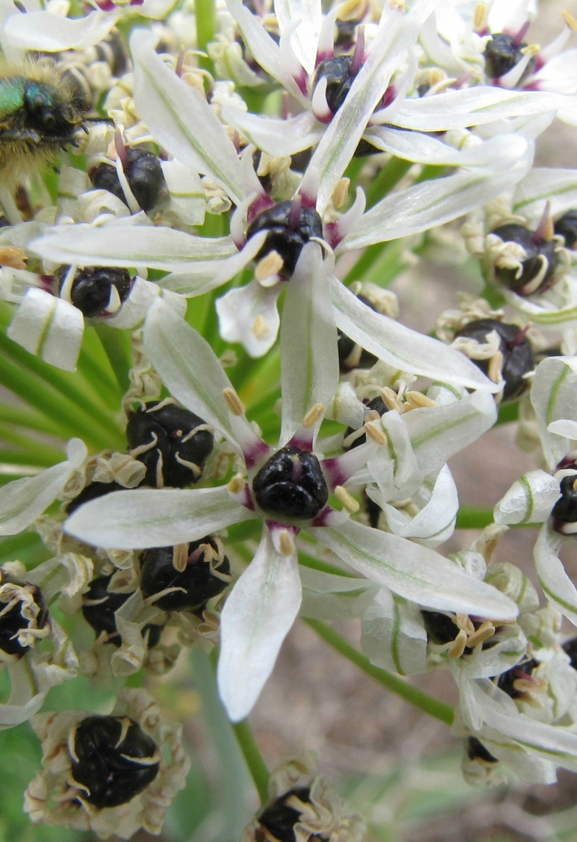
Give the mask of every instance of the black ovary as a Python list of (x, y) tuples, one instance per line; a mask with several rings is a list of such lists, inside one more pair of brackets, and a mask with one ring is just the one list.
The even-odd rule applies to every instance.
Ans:
[(577, 473), (562, 478), (560, 484), (561, 497), (557, 501), (554, 506), (551, 513), (553, 520), (553, 528), (557, 531), (563, 533), (563, 528), (564, 524), (577, 522), (577, 491), (574, 487), (574, 484), (577, 480)]
[[(127, 163), (124, 170), (128, 183), (140, 207), (145, 211), (150, 211), (155, 207), (167, 189), (166, 183), (160, 160), (154, 153), (139, 147), (127, 149)], [(121, 186), (115, 166), (102, 162), (91, 174), (91, 180), (94, 188), (107, 190), (112, 193), (125, 204), (128, 204)]]
[[(356, 343), (350, 338), (338, 330), (337, 335), (338, 339), (337, 344), (340, 372), (345, 374), (353, 368), (371, 368), (377, 361), (376, 357), (363, 349), (361, 352), (358, 363), (352, 366), (346, 363), (348, 359), (356, 347)], [(359, 294), (358, 299), (373, 311), (376, 311), (372, 303), (365, 297)]]
[[(108, 586), (112, 576), (101, 576), (91, 581), (89, 589), (84, 595), (84, 600), (93, 601), (99, 600), (99, 604), (94, 605), (84, 604), (82, 608), (83, 616), (99, 637), (104, 631), (108, 636), (107, 643), (111, 643), (118, 648), (121, 644), (121, 637), (117, 630), (115, 613), (126, 601), (133, 594), (127, 593), (108, 592)], [(144, 638), (148, 635), (147, 643), (149, 648), (154, 647), (159, 641), (162, 629), (159, 624), (150, 624), (143, 627), (142, 634)]]
[[(30, 628), (30, 621), (21, 615), (22, 603), (19, 599), (14, 606), (0, 617), (0, 649), (10, 655), (22, 657), (31, 647), (21, 645), (15, 637), (19, 631)], [(40, 609), (33, 628), (43, 628), (48, 620), (48, 610), (40, 589), (29, 585), (28, 590), (33, 587), (34, 601)], [(3, 582), (11, 582), (25, 587), (26, 583), (9, 577), (4, 577)], [(0, 601), (0, 610), (4, 607), (4, 603)]]
[(577, 637), (575, 637), (562, 644), (562, 648), (567, 655), (569, 656), (570, 660), (570, 665), (572, 668), (577, 670)]
[(122, 486), (115, 482), (106, 483), (102, 482), (92, 482), (83, 489), (65, 508), (66, 513), (70, 515), (78, 508), (85, 503), (96, 499), (109, 493), (116, 491), (127, 490)]
[(286, 446), (273, 455), (254, 478), (252, 486), (257, 504), (264, 512), (284, 518), (299, 519), (310, 519), (315, 517), (327, 503), (329, 493), (318, 460), (314, 455), (293, 446)]
[[(265, 828), (272, 837), (279, 842), (295, 842), (294, 826), (300, 820), (301, 812), (285, 803), (294, 794), (302, 803), (310, 803), (310, 789), (305, 787), (299, 787), (291, 790), (277, 799), (263, 811), (259, 817), (260, 825)], [(321, 841), (327, 842), (326, 838), (315, 834), (309, 838)]]
[[(485, 67), (487, 75), (492, 78), (499, 78), (511, 70), (523, 57), (522, 50), (528, 46), (523, 42), (516, 43), (516, 36), (506, 33), (499, 33), (492, 36), (487, 43), (484, 54), (485, 60)], [(534, 57), (528, 64), (526, 69), (518, 83), (519, 84), (532, 72), (535, 65)]]
[[(503, 268), (495, 267), (495, 274), (498, 280), (505, 286), (521, 295), (532, 295), (541, 293), (551, 286), (554, 273), (559, 261), (559, 256), (555, 250), (557, 245), (554, 240), (535, 239), (534, 233), (520, 224), (510, 223), (498, 227), (491, 232), (506, 242), (512, 242), (521, 245), (527, 254), (526, 258), (522, 263), (522, 270), (520, 275), (516, 278), (516, 270), (512, 268)], [(541, 270), (543, 256), (547, 262), (547, 269), (538, 287), (529, 293), (525, 293), (523, 289), (535, 279)]]
[[(72, 760), (73, 780), (87, 789), (82, 791), (82, 798), (99, 809), (114, 807), (128, 802), (147, 787), (157, 776), (160, 764), (138, 764), (138, 758), (149, 759), (156, 753), (157, 747), (153, 740), (132, 720), (123, 741), (118, 745), (122, 730), (122, 717), (93, 715), (83, 720), (78, 727), (74, 739), (74, 750), (79, 761)], [(136, 757), (136, 761), (127, 759)]]
[(555, 233), (564, 236), (565, 244), (569, 249), (574, 249), (577, 242), (577, 209), (573, 209), (568, 211), (554, 223), (554, 229)]
[(472, 760), (479, 759), (489, 763), (497, 763), (499, 762), (476, 737), (468, 737), (466, 748), (468, 757)]
[(441, 645), (448, 643), (454, 640), (459, 632), (459, 628), (455, 623), (452, 618), (440, 612), (421, 610), (421, 613), (429, 641)]
[[(384, 402), (379, 395), (367, 403), (367, 409), (377, 411), (380, 416), (384, 415), (388, 410)], [(344, 449), (347, 451), (363, 444), (366, 442), (366, 434), (363, 435), (356, 438), (350, 446)], [(352, 427), (348, 427), (345, 432), (345, 438), (355, 431)]]
[[(130, 293), (132, 278), (126, 269), (110, 267), (86, 267), (77, 270), (72, 285), (70, 296), (72, 304), (80, 310), (86, 318), (98, 317), (105, 310), (109, 303), (112, 285), (116, 287), (121, 302), (124, 303)], [(58, 269), (56, 274), (59, 284), (59, 293), (61, 293), (70, 266), (63, 266)]]
[[(499, 349), (503, 356), (502, 376), (505, 383), (502, 400), (507, 401), (512, 400), (520, 396), (527, 389), (527, 382), (522, 376), (534, 369), (535, 365), (532, 347), (526, 336), (517, 342), (518, 337), (521, 332), (518, 326), (504, 323), (490, 319), (479, 319), (469, 323), (454, 335), (457, 337), (469, 337), (485, 344), (487, 335), (495, 329), (500, 339)], [(476, 360), (471, 360), (487, 375), (489, 368), (489, 360)]]
[(282, 274), (290, 277), (293, 273), (303, 247), (312, 237), (323, 239), (322, 221), (318, 213), (312, 208), (301, 206), (297, 223), (293, 228), (288, 224), (293, 201), (282, 201), (273, 207), (262, 212), (249, 224), (247, 231), (247, 240), (263, 229), (268, 231), (264, 244), (256, 256), (256, 261), (260, 260), (272, 251), (276, 251), (281, 257), (284, 263)]
[(128, 422), (126, 432), (129, 449), (133, 449), (149, 443), (157, 436), (157, 443), (153, 448), (135, 457), (146, 466), (146, 476), (141, 485), (157, 487), (157, 465), (160, 451), (162, 455), (162, 473), (165, 486), (182, 487), (197, 482), (201, 475), (195, 476), (193, 470), (177, 461), (177, 454), (184, 460), (195, 464), (201, 470), (213, 447), (214, 437), (209, 430), (200, 430), (183, 443), (183, 439), (205, 421), (188, 410), (170, 403), (154, 411), (159, 402), (153, 401), (133, 413)]
[(326, 96), (327, 105), (334, 115), (342, 105), (354, 81), (354, 76), (349, 73), (354, 56), (350, 55), (327, 59), (323, 61), (318, 65), (313, 84), (314, 89), (322, 78), (327, 79)]
[[(211, 574), (210, 564), (203, 553), (193, 560), (192, 554), (203, 544), (209, 544), (217, 551), (217, 543), (208, 536), (198, 541), (190, 543), (188, 549), (188, 562), (185, 570), (181, 572), (175, 569), (173, 562), (173, 547), (154, 548), (145, 550), (140, 556), (141, 569), (140, 584), (143, 595), (147, 598), (166, 589), (175, 587), (184, 589), (166, 595), (154, 601), (154, 605), (166, 611), (176, 611), (185, 610), (201, 612), (209, 599), (221, 593), (227, 586), (227, 582)], [(230, 574), (230, 563), (226, 556), (218, 568), (219, 573)]]
[(497, 686), (513, 699), (522, 697), (523, 693), (514, 687), (514, 683), (516, 679), (531, 676), (533, 670), (537, 667), (539, 662), (534, 659), (530, 659), (524, 663), (520, 664), (501, 674), (498, 679)]

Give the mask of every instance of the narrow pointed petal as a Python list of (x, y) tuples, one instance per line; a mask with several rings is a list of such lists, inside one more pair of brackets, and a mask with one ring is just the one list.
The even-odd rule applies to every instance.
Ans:
[(290, 39), (291, 46), (296, 57), (308, 74), (312, 74), (315, 68), (315, 62), (317, 51), (317, 46), (322, 24), (322, 8), (320, 0), (275, 0), (274, 7), (281, 32), (293, 29)]
[(339, 251), (362, 248), (375, 243), (395, 239), (420, 232), (445, 223), (476, 209), (506, 190), (511, 188), (526, 175), (531, 165), (533, 157), (533, 145), (521, 136), (507, 135), (485, 141), (478, 153), (484, 153), (471, 168), (443, 178), (426, 181), (386, 197), (365, 214), (354, 232), (348, 235), (339, 246)]
[(324, 129), (320, 127), (312, 112), (304, 112), (286, 120), (253, 114), (226, 104), (223, 108), (223, 118), (258, 148), (276, 157), (291, 155), (309, 148), (315, 145), (323, 134)]
[(517, 606), (508, 598), (494, 588), (465, 573), (456, 563), (449, 561), (432, 550), (399, 537), (349, 520), (338, 528), (312, 528), (307, 530), (354, 569), (373, 581), (384, 585), (398, 595), (429, 608), (497, 619), (514, 618), (518, 612)]
[(11, 48), (55, 52), (71, 49), (81, 50), (94, 45), (106, 38), (118, 19), (118, 15), (93, 10), (89, 15), (76, 18), (70, 18), (46, 11), (28, 11), (26, 15), (20, 14), (10, 15), (4, 24), (2, 38)]
[(150, 308), (156, 299), (160, 297), (182, 317), (186, 315), (186, 301), (184, 297), (163, 289), (156, 284), (137, 277), (134, 282), (128, 297), (118, 312), (115, 316), (105, 318), (106, 324), (117, 328), (134, 329), (142, 324)]
[(466, 128), (491, 122), (498, 119), (525, 116), (534, 116), (567, 107), (574, 100), (559, 94), (544, 92), (532, 92), (510, 91), (502, 88), (490, 86), (476, 86), (458, 91), (452, 91), (418, 99), (407, 99), (395, 117), (395, 124), (401, 128), (417, 130), (426, 132), (445, 131), (451, 129)]
[(231, 498), (225, 486), (219, 488), (186, 490), (176, 489), (142, 489), (114, 492), (80, 506), (65, 523), (65, 531), (89, 544), (101, 547), (127, 550), (174, 545), (197, 540), (211, 533), (240, 521), (252, 518), (254, 514)]
[(84, 319), (82, 313), (70, 303), (52, 295), (41, 289), (31, 288), (24, 297), (7, 331), (8, 336), (27, 350), (47, 362), (64, 370), (75, 371), (84, 331)]
[(357, 618), (362, 617), (365, 611), (370, 605), (376, 595), (381, 588), (364, 579), (327, 573), (301, 566), (300, 575), (303, 588), (303, 602), (300, 613), (304, 617), (322, 620), (336, 620)]
[(138, 113), (159, 143), (179, 161), (195, 170), (213, 176), (226, 190), (236, 205), (244, 198), (244, 192), (240, 164), (236, 150), (215, 112), (209, 105), (202, 94), (179, 78), (158, 55), (155, 50), (156, 37), (148, 30), (138, 29), (133, 32), (130, 41), (135, 70), (134, 99)]
[(577, 626), (577, 589), (567, 574), (559, 557), (559, 553), (563, 544), (563, 538), (551, 530), (548, 524), (544, 524), (540, 532), (534, 548), (534, 558), (537, 576), (541, 587), (546, 596), (561, 613)]
[(321, 247), (316, 243), (309, 243), (303, 248), (294, 273), (289, 283), (284, 305), (281, 332), (282, 442), (288, 441), (300, 427), (306, 414), (317, 402), (327, 406), (336, 391), (339, 377), (337, 342), (337, 332), (331, 305), (326, 265)]
[(280, 555), (275, 549), (269, 530), (265, 528), (257, 553), (234, 587), (221, 614), (221, 649), (218, 666), (218, 683), (221, 697), (232, 721), (239, 721), (249, 714), (273, 669), (279, 650), (299, 611), (302, 595), (296, 554), (291, 556)]
[(216, 301), (216, 308), (219, 318), (219, 328), (221, 336), (229, 342), (240, 342), (252, 358), (262, 357), (272, 346), (277, 338), (280, 321), (276, 302), (281, 291), (279, 283), (271, 288), (263, 287), (256, 279), (245, 286), (233, 289)]
[(538, 523), (546, 521), (551, 513), (553, 507), (560, 495), (560, 488), (559, 481), (543, 470), (535, 470), (527, 473), (514, 482), (503, 498), (495, 505), (494, 518), (496, 523), (511, 525), (523, 523)]
[(387, 317), (372, 310), (365, 305), (337, 279), (331, 276), (329, 282), (337, 326), (344, 333), (368, 351), (390, 365), (403, 371), (470, 388), (496, 392), (498, 387), (480, 372), (479, 368), (462, 354), (437, 340), (414, 331)]
[[(212, 348), (200, 334), (192, 328), (168, 305), (159, 298), (149, 311), (144, 330), (144, 343), (150, 359), (171, 394), (186, 407), (197, 414), (238, 447), (235, 431), (231, 425), (229, 408), (222, 393), (232, 386)], [(245, 419), (245, 426), (254, 434)]]
[(414, 675), (423, 674), (426, 670), (427, 637), (418, 606), (394, 596), (387, 588), (381, 588), (364, 615), (362, 622), (361, 649), (374, 665), (404, 675)]
[(23, 530), (41, 515), (54, 501), (62, 491), (73, 472), (78, 469), (86, 457), (87, 451), (83, 442), (78, 439), (72, 439), (68, 447), (68, 459), (47, 469), (35, 477), (19, 479), (4, 485), (0, 490), (0, 535), (13, 535)]
[(546, 358), (538, 365), (531, 389), (531, 401), (535, 412), (544, 455), (549, 468), (553, 470), (569, 451), (571, 447), (570, 441), (562, 435), (549, 431), (548, 427), (554, 421), (577, 418), (577, 358), (571, 356)]
[(170, 271), (189, 267), (193, 269), (202, 261), (215, 261), (215, 270), (219, 267), (217, 261), (236, 255), (238, 251), (231, 237), (213, 238), (196, 237), (174, 229), (163, 227), (111, 225), (100, 227), (81, 224), (73, 226), (63, 226), (62, 230), (33, 241), (30, 245), (31, 250), (43, 257), (57, 263), (97, 266), (128, 267), (145, 267)]
[(543, 208), (546, 201), (551, 203), (550, 215), (554, 218), (577, 206), (577, 170), (571, 169), (540, 167), (534, 167), (520, 183), (516, 189), (513, 201), (513, 213), (521, 215), (532, 221), (538, 221), (543, 213)]

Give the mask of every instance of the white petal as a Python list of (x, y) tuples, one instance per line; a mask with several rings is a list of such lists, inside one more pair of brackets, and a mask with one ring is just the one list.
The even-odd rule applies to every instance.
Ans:
[(218, 666), (218, 683), (221, 697), (232, 721), (239, 721), (248, 715), (272, 671), (280, 648), (298, 613), (301, 602), (301, 588), (296, 554), (292, 556), (281, 555), (275, 550), (269, 531), (265, 528), (261, 542), (254, 558), (235, 585), (221, 613), (221, 649)]
[(531, 221), (537, 222), (543, 214), (544, 205), (547, 200), (551, 202), (551, 216), (555, 217), (577, 206), (577, 172), (573, 169), (534, 167), (516, 188), (513, 201), (513, 212), (522, 215)]
[(377, 483), (378, 491), (375, 495), (371, 492), (370, 497), (380, 505), (392, 499), (397, 500), (408, 497), (417, 490), (423, 480), (424, 476), (420, 470), (410, 439), (409, 433), (403, 419), (395, 409), (384, 414), (381, 419), (381, 425), (387, 438), (387, 443), (385, 447), (379, 447), (368, 462), (368, 468), (373, 482)]
[(339, 250), (357, 249), (376, 243), (418, 233), (432, 227), (443, 224), (475, 209), (514, 185), (524, 177), (531, 165), (533, 157), (533, 145), (521, 136), (507, 135), (488, 140), (479, 148), (477, 162), (471, 170), (417, 184), (403, 191), (391, 194), (379, 202), (365, 214), (354, 232), (348, 235), (339, 246)]
[(182, 317), (186, 315), (186, 300), (181, 296), (161, 288), (155, 283), (136, 277), (128, 297), (118, 312), (115, 316), (103, 318), (106, 324), (118, 328), (134, 329), (142, 324), (150, 308), (156, 299), (160, 297)]
[(361, 617), (372, 601), (378, 590), (377, 586), (365, 579), (356, 578), (326, 573), (306, 567), (301, 567), (300, 576), (303, 589), (303, 602), (300, 615), (310, 618), (322, 620), (335, 620)]
[(343, 333), (367, 350), (390, 365), (403, 371), (421, 375), (445, 382), (464, 386), (468, 388), (496, 391), (498, 387), (482, 374), (478, 367), (462, 354), (437, 340), (414, 331), (386, 316), (373, 311), (364, 304), (338, 280), (331, 276), (329, 280), (337, 325)]
[(353, 568), (373, 581), (384, 585), (405, 598), (431, 608), (498, 619), (513, 618), (518, 614), (517, 606), (508, 598), (494, 588), (467, 575), (455, 564), (432, 550), (412, 542), (349, 520), (338, 528), (311, 528), (306, 530)]
[(53, 466), (34, 477), (16, 480), (3, 486), (0, 490), (0, 535), (10, 535), (18, 533), (27, 527), (50, 506), (64, 488), (69, 478), (85, 458), (88, 453), (84, 444), (80, 439), (72, 439), (68, 449), (68, 460)]
[[(231, 426), (229, 408), (223, 396), (224, 391), (232, 386), (212, 348), (200, 334), (192, 328), (169, 306), (162, 299), (158, 299), (149, 311), (144, 330), (144, 343), (150, 359), (171, 394), (187, 408), (199, 415), (204, 420), (236, 445), (238, 432), (237, 426), (243, 419), (237, 417), (237, 425)], [(244, 418), (245, 425), (254, 438), (254, 434)]]
[(577, 590), (565, 570), (563, 564), (559, 558), (559, 554), (564, 538), (551, 530), (547, 523), (543, 525), (534, 547), (534, 559), (539, 583), (545, 594), (555, 607), (575, 625), (577, 625)]
[(317, 403), (327, 406), (336, 391), (339, 378), (339, 368), (337, 346), (337, 332), (330, 297), (326, 268), (321, 247), (316, 243), (309, 243), (303, 248), (294, 273), (288, 284), (288, 289), (284, 305), (281, 332), (281, 371), (282, 417), (281, 442), (287, 442), (300, 427), (307, 412)]
[(415, 605), (396, 597), (387, 588), (381, 588), (364, 615), (362, 622), (361, 649), (373, 664), (381, 668), (404, 675), (414, 675), (423, 674), (426, 670), (427, 637), (419, 610)]
[(170, 546), (197, 540), (237, 522), (252, 518), (254, 514), (233, 500), (225, 487), (206, 489), (143, 489), (114, 492), (80, 506), (65, 523), (65, 531), (85, 542), (100, 547), (119, 549), (138, 549), (151, 547)]
[(239, 252), (231, 237), (213, 238), (196, 237), (171, 228), (147, 226), (131, 226), (129, 230), (124, 226), (115, 224), (100, 227), (82, 224), (73, 226), (64, 226), (60, 233), (50, 234), (29, 244), (31, 250), (54, 263), (120, 267), (145, 267), (170, 271), (189, 267), (193, 268), (201, 261), (220, 261)]
[(531, 402), (534, 407), (544, 455), (549, 468), (553, 470), (568, 452), (571, 445), (569, 440), (563, 436), (548, 430), (549, 425), (554, 421), (567, 419), (572, 420), (577, 418), (577, 357), (551, 357), (545, 359), (538, 365), (531, 390)]
[(549, 474), (541, 470), (536, 470), (527, 473), (514, 483), (502, 499), (495, 507), (494, 516), (495, 522), (499, 524), (539, 523), (547, 520), (555, 503), (560, 495), (559, 481), (555, 479)]
[(71, 49), (82, 49), (92, 46), (105, 39), (117, 21), (118, 15), (93, 10), (89, 15), (71, 18), (45, 11), (32, 11), (25, 14), (13, 14), (6, 21), (2, 37), (10, 46), (30, 50), (53, 52)]
[(304, 112), (286, 120), (253, 114), (242, 110), (231, 105), (224, 105), (223, 110), (223, 118), (258, 148), (276, 157), (291, 155), (316, 145), (323, 133), (322, 129), (311, 112)]
[(70, 303), (37, 288), (31, 288), (24, 297), (6, 333), (12, 340), (23, 346), (26, 350), (53, 365), (68, 371), (75, 371), (84, 331), (84, 319), (82, 313)]
[(495, 403), (489, 394), (479, 391), (452, 403), (436, 407), (417, 409), (405, 414), (403, 418), (408, 430), (420, 470), (425, 477), (437, 473), (448, 459), (475, 441), (495, 423), (496, 417)]
[(192, 169), (212, 176), (227, 190), (234, 203), (238, 204), (244, 196), (240, 164), (235, 148), (215, 113), (201, 93), (178, 77), (159, 56), (154, 49), (156, 38), (149, 30), (136, 29), (131, 35), (130, 44), (134, 62), (134, 99), (138, 113), (158, 142), (179, 161)]
[(402, 128), (430, 132), (471, 127), (503, 118), (538, 115), (569, 106), (573, 99), (559, 94), (550, 93), (510, 91), (503, 88), (488, 86), (476, 86), (465, 89), (438, 94), (413, 100), (407, 99), (395, 118), (395, 124)]
[(50, 688), (47, 684), (39, 681), (27, 659), (23, 659), (7, 666), (10, 677), (11, 691), (7, 703), (0, 705), (0, 729), (13, 727), (27, 721), (41, 709)]
[(252, 358), (261, 357), (271, 348), (277, 337), (280, 321), (277, 306), (277, 301), (282, 288), (278, 284), (270, 288), (263, 287), (256, 279), (245, 286), (233, 289), (215, 302), (219, 320), (219, 330), (222, 337), (229, 342), (240, 342)]
[(274, 7), (281, 33), (291, 29), (290, 43), (296, 57), (308, 74), (312, 74), (314, 70), (317, 51), (317, 45), (322, 23), (322, 8), (320, 0), (275, 0)]
[(161, 161), (162, 169), (170, 196), (171, 207), (187, 225), (203, 225), (206, 209), (206, 198), (199, 175), (196, 171), (178, 161)]

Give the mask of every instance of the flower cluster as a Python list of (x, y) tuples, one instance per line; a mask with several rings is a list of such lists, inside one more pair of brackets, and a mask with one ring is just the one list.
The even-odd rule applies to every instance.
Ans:
[[(362, 650), (374, 667), (408, 677), (443, 668), (454, 678), (457, 708), (442, 715), (465, 744), (464, 773), (469, 781), (495, 783), (508, 767), (525, 781), (554, 782), (558, 766), (577, 771), (577, 645), (561, 631), (561, 616), (577, 626), (577, 591), (559, 555), (577, 534), (577, 175), (570, 169), (532, 166), (540, 135), (557, 118), (570, 127), (577, 123), (576, 47), (567, 47), (577, 22), (565, 12), (556, 38), (544, 48), (530, 42), (534, 3), (357, 0), (322, 5), (320, 1), (143, 3), (98, 2), (81, 16), (66, 4), (6, 9), (0, 27), (0, 98), (4, 102), (0, 159), (1, 385), (14, 394), (0, 420), (6, 444), (0, 504), (0, 658), (11, 684), (10, 696), (0, 707), (0, 728), (30, 720), (43, 746), (43, 766), (25, 792), (30, 819), (129, 839), (140, 827), (155, 834), (189, 767), (180, 732), (149, 693), (180, 669), (191, 646), (215, 654), (217, 693), (233, 724), (250, 715), (298, 616), (318, 623), (358, 618)], [(361, 842), (365, 823), (347, 811), (307, 761), (289, 761), (274, 773), (261, 809), (242, 835), (243, 842)], [(536, 462), (494, 506), (468, 523), (484, 530), (465, 548), (447, 555), (442, 546), (462, 524), (458, 489), (448, 462), (496, 425), (518, 420), (518, 445), (534, 451)], [(433, 336), (410, 328), (389, 285), (410, 266), (447, 255), (476, 283), (437, 318)], [(124, 689), (99, 710), (41, 711), (50, 689), (78, 676), (106, 688), (145, 679), (148, 689)], [(495, 558), (501, 537), (511, 526), (539, 524), (534, 573)], [(399, 692), (411, 701), (411, 685), (396, 681)]]

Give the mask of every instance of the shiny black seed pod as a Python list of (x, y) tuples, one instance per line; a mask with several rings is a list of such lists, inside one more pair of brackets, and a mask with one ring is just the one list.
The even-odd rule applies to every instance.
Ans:
[(568, 211), (554, 223), (554, 228), (555, 234), (562, 235), (565, 241), (565, 245), (570, 249), (574, 249), (577, 243), (577, 209), (573, 209)]
[[(88, 590), (83, 596), (82, 612), (85, 619), (95, 631), (98, 637), (104, 632), (108, 637), (105, 643), (110, 643), (117, 647), (121, 645), (121, 637), (117, 630), (115, 612), (124, 604), (131, 594), (125, 593), (109, 592), (108, 587), (112, 576), (96, 577), (91, 583)], [(147, 624), (142, 631), (142, 635), (146, 639), (149, 648), (154, 647), (159, 641), (162, 629), (159, 624)]]
[[(536, 238), (534, 233), (520, 224), (510, 223), (498, 227), (491, 232), (505, 242), (512, 242), (520, 245), (528, 255), (521, 265), (521, 273), (517, 276), (518, 270), (511, 268), (495, 267), (495, 276), (503, 285), (520, 295), (525, 296), (541, 293), (550, 287), (554, 281), (554, 273), (559, 261), (559, 256), (556, 251), (557, 243), (553, 240), (547, 240)], [(546, 269), (537, 287), (533, 288), (532, 284), (542, 271), (543, 267), (543, 261), (546, 261)]]
[[(506, 33), (499, 33), (493, 35), (487, 43), (484, 54), (485, 60), (485, 69), (488, 76), (492, 78), (498, 78), (509, 72), (523, 57), (523, 49), (527, 47), (526, 42), (516, 42), (516, 36)], [(535, 65), (534, 57), (529, 63), (518, 84), (522, 82), (532, 71)]]
[[(230, 575), (230, 563), (226, 556), (219, 556), (219, 547), (215, 540), (208, 536), (200, 540), (189, 544), (186, 566), (182, 572), (174, 567), (174, 547), (167, 547), (147, 549), (140, 556), (140, 586), (145, 599), (169, 588), (179, 588), (179, 590), (169, 593), (154, 601), (154, 605), (166, 611), (177, 611), (186, 610), (198, 612), (203, 610), (208, 600), (220, 594), (228, 585), (227, 579)], [(201, 549), (201, 545), (208, 545), (215, 553)]]
[(521, 698), (523, 693), (514, 687), (514, 683), (517, 679), (532, 675), (534, 669), (538, 666), (539, 662), (534, 659), (531, 659), (510, 669), (500, 675), (497, 682), (497, 686), (513, 699)]
[(258, 232), (265, 230), (269, 232), (262, 247), (256, 256), (256, 261), (260, 260), (272, 251), (276, 251), (280, 255), (284, 262), (282, 274), (290, 277), (294, 271), (303, 246), (313, 237), (323, 239), (322, 221), (318, 213), (312, 208), (301, 206), (296, 223), (292, 226), (290, 220), (291, 210), (293, 206), (293, 201), (283, 201), (257, 215), (247, 228), (247, 240)]
[(345, 48), (345, 49), (352, 45), (357, 27), (361, 21), (355, 19), (347, 20), (341, 20), (337, 18), (336, 22), (337, 34), (334, 43), (335, 47)]
[(382, 513), (380, 506), (376, 503), (363, 491), (362, 494), (362, 503), (363, 509), (366, 514), (369, 525), (373, 528), (378, 529), (380, 517)]
[(213, 434), (205, 429), (193, 432), (205, 422), (190, 411), (171, 403), (159, 407), (159, 402), (153, 401), (133, 413), (129, 420), (126, 431), (128, 444), (132, 455), (146, 466), (146, 475), (142, 485), (157, 487), (163, 486), (182, 487), (197, 482), (201, 475), (203, 466), (213, 447), (214, 439)]
[(252, 486), (257, 504), (264, 512), (281, 518), (302, 519), (310, 519), (315, 517), (327, 503), (329, 492), (317, 456), (293, 446), (286, 446), (271, 457), (255, 476)]
[[(361, 348), (350, 338), (338, 330), (337, 346), (339, 361), (339, 365), (341, 373), (346, 373), (355, 368), (370, 368), (377, 362), (377, 358), (373, 355)], [(367, 298), (361, 295), (357, 295), (358, 299), (375, 312), (375, 308)]]
[(489, 763), (497, 763), (499, 762), (487, 749), (477, 737), (468, 737), (466, 745), (467, 756), (471, 760), (479, 759)]
[[(480, 319), (467, 323), (454, 337), (469, 337), (485, 344), (487, 335), (495, 330), (499, 336), (500, 342), (499, 349), (503, 356), (502, 376), (504, 381), (503, 401), (513, 400), (521, 395), (526, 389), (528, 384), (523, 376), (534, 369), (535, 363), (532, 347), (529, 341), (516, 325), (503, 323), (492, 319)], [(471, 360), (487, 375), (489, 368), (489, 360), (476, 360)]]
[(49, 621), (48, 612), (43, 595), (37, 586), (25, 582), (3, 573), (2, 578), (2, 584), (12, 584), (20, 587), (31, 595), (34, 602), (39, 609), (35, 619), (31, 620), (22, 614), (24, 602), (17, 598), (11, 608), (6, 610), (12, 599), (12, 595), (0, 597), (0, 650), (10, 656), (14, 656), (18, 659), (26, 654), (30, 647), (21, 645), (16, 636), (20, 631), (28, 629), (43, 629)]
[[(111, 295), (111, 288), (115, 287), (122, 303), (126, 300), (130, 292), (132, 280), (130, 274), (126, 269), (109, 267), (86, 267), (77, 270), (71, 287), (70, 300), (87, 318), (92, 318), (103, 314), (109, 304)], [(70, 266), (61, 266), (56, 274), (59, 285), (59, 293), (61, 292)]]
[(562, 648), (567, 655), (569, 656), (570, 660), (570, 665), (572, 668), (577, 670), (577, 637), (575, 637), (562, 644)]
[[(166, 183), (160, 160), (157, 155), (140, 147), (127, 149), (127, 163), (124, 170), (128, 183), (140, 207), (145, 211), (150, 211), (157, 205), (163, 194), (167, 190)], [(108, 190), (127, 205), (126, 199), (115, 168), (112, 164), (102, 163), (91, 173), (91, 181), (95, 188)]]
[(429, 641), (435, 644), (442, 645), (453, 641), (460, 630), (452, 618), (441, 612), (437, 612), (421, 610), (422, 615), (426, 632)]
[(334, 115), (342, 105), (352, 85), (354, 78), (350, 73), (353, 57), (354, 56), (350, 55), (326, 59), (319, 64), (316, 72), (312, 88), (316, 88), (320, 80), (324, 78), (327, 80), (326, 97), (327, 105)]
[[(300, 787), (291, 790), (282, 796), (278, 798), (261, 813), (258, 819), (261, 827), (265, 828), (272, 837), (279, 842), (295, 842), (294, 827), (300, 819), (302, 812), (286, 803), (292, 795), (304, 803), (310, 803), (310, 788)], [(312, 837), (322, 842), (325, 838), (316, 835)]]
[(555, 504), (551, 512), (553, 527), (556, 531), (562, 534), (575, 534), (577, 531), (577, 491), (574, 486), (577, 480), (577, 472), (576, 474), (563, 477), (560, 483), (560, 491), (561, 495)]
[(106, 483), (102, 482), (93, 482), (88, 485), (71, 501), (66, 505), (65, 510), (69, 516), (78, 508), (85, 503), (91, 501), (114, 491), (127, 490), (122, 486), (115, 482)]
[[(368, 410), (376, 411), (381, 416), (385, 414), (388, 410), (384, 402), (380, 396), (377, 396), (366, 404)], [(366, 433), (354, 439), (352, 443), (343, 449), (349, 450), (366, 443)], [(351, 427), (348, 427), (345, 432), (345, 439), (355, 430)]]
[(158, 756), (158, 749), (151, 737), (147, 735), (137, 723), (127, 717), (94, 715), (86, 718), (79, 724), (74, 735), (74, 752), (72, 756), (72, 775), (74, 782), (82, 787), (82, 798), (99, 809), (114, 807), (128, 802), (147, 787), (157, 776), (159, 769), (159, 761), (153, 762)]

